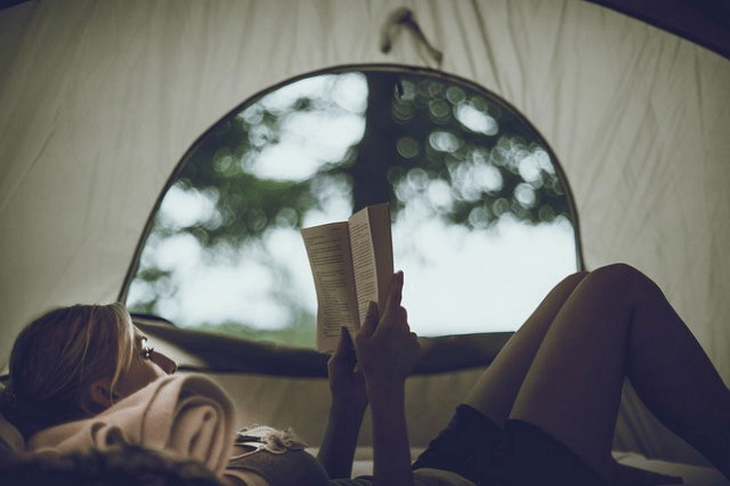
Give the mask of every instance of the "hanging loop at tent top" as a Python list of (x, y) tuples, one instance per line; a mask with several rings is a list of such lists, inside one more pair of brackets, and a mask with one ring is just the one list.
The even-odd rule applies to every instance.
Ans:
[(407, 29), (426, 50), (431, 57), (436, 61), (439, 69), (441, 68), (443, 57), (443, 53), (437, 49), (429, 42), (416, 20), (413, 13), (409, 8), (402, 7), (395, 10), (387, 19), (382, 30), (381, 41), (381, 52), (386, 54), (390, 52), (394, 42), (400, 34), (403, 28)]

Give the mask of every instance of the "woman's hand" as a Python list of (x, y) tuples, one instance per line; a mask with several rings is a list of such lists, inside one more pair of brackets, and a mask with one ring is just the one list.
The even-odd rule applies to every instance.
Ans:
[(407, 322), (407, 314), (401, 303), (403, 284), (403, 273), (398, 271), (392, 278), (385, 305), (379, 317), (377, 305), (371, 303), (365, 320), (355, 339), (355, 344), (359, 365), (364, 375), (368, 398), (371, 406), (373, 429), (373, 459), (374, 465), (373, 486), (410, 486), (414, 485), (407, 431), (405, 409), (405, 380), (419, 359), (420, 347), (417, 336), (411, 332)]
[(416, 334), (411, 331), (407, 321), (407, 312), (401, 305), (403, 282), (403, 272), (397, 272), (393, 277), (388, 291), (386, 303), (382, 313), (378, 313), (377, 305), (371, 302), (364, 322), (355, 339), (355, 344), (359, 365), (365, 377), (368, 388), (393, 385), (401, 386), (417, 362), (420, 352), (420, 346)]
[(363, 373), (356, 369), (357, 359), (354, 345), (347, 329), (342, 326), (340, 339), (338, 346), (328, 362), (328, 368), (329, 384), (334, 404), (356, 410), (365, 409), (367, 405), (367, 398)]
[(362, 373), (355, 370), (357, 360), (353, 343), (347, 328), (342, 328), (341, 337), (337, 348), (328, 361), (329, 384), (332, 397), (329, 419), (318, 455), (319, 460), (327, 472), (330, 478), (349, 478), (351, 474), (353, 461), (359, 432), (367, 404), (367, 399), (364, 380)]

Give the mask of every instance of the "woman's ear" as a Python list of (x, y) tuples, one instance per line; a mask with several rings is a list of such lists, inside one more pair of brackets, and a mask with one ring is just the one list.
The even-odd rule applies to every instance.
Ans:
[(86, 403), (82, 404), (82, 406), (86, 412), (92, 415), (99, 413), (112, 405), (111, 382), (110, 378), (99, 378), (89, 385)]

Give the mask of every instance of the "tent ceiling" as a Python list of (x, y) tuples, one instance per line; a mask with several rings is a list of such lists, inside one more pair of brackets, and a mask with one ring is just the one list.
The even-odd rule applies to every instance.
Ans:
[(726, 0), (589, 0), (642, 20), (686, 38), (717, 52), (726, 57), (730, 58), (730, 3)]
[[(730, 58), (730, 2), (726, 0), (587, 0), (626, 14), (684, 37)], [(39, 0), (0, 0), (0, 10), (24, 3), (36, 2)]]
[(25, 3), (0, 11), (0, 198), (0, 306), (5, 320), (0, 330), (0, 357), (4, 357), (21, 324), (46, 307), (80, 301), (115, 299), (154, 201), (181, 157), (201, 134), (233, 107), (271, 86), (290, 78), (334, 66), (383, 63), (423, 66), (427, 62), (412, 41), (403, 35), (387, 56), (378, 50), (380, 28), (394, 8), (403, 4), (412, 9), (429, 40), (444, 53), (442, 71), (471, 80), (497, 93), (528, 117), (554, 149), (573, 189), (580, 219), (588, 268), (620, 259), (636, 265), (657, 279), (724, 372), (730, 377), (730, 344), (724, 324), (730, 314), (730, 272), (727, 268), (726, 243), (730, 238), (730, 208), (727, 131), (730, 120), (730, 62), (715, 53), (595, 4), (575, 0), (533, 1), (482, 0), (470, 2), (392, 1), (343, 2), (330, 0), (288, 2), (283, 16), (281, 1), (153, 2), (141, 1), (47, 0)]

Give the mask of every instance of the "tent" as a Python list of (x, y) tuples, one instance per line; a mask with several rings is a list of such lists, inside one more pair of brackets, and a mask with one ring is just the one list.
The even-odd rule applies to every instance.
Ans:
[[(174, 166), (202, 133), (235, 106), (272, 85), (303, 74), (337, 66), (382, 63), (433, 67), (490, 89), (521, 111), (550, 143), (564, 169), (577, 203), (584, 261), (589, 269), (618, 260), (632, 264), (656, 280), (688, 323), (726, 380), (730, 379), (730, 332), (726, 324), (730, 309), (730, 271), (724, 251), (730, 236), (730, 145), (726, 142), (730, 118), (730, 34), (727, 2), (589, 2), (574, 0), (385, 1), (138, 1), (21, 1), (0, 11), (0, 269), (0, 357), (6, 358), (18, 329), (46, 307), (74, 303), (117, 299), (148, 217)], [(323, 385), (321, 380), (226, 374), (219, 378), (233, 389), (245, 382), (247, 391), (234, 393), (256, 421), (293, 422), (297, 411), (285, 408)], [(635, 403), (627, 399), (620, 444), (653, 457), (692, 462), (697, 459), (635, 411)], [(444, 54), (438, 66), (409, 35), (402, 35), (387, 53), (380, 50), (381, 29), (394, 10), (409, 7), (431, 44)], [(412, 387), (446, 387), (453, 396), (474, 380), (473, 371), (416, 377)], [(422, 445), (448, 414), (451, 402), (424, 410), (414, 426), (414, 442)], [(307, 433), (315, 440), (327, 403), (313, 405)]]

